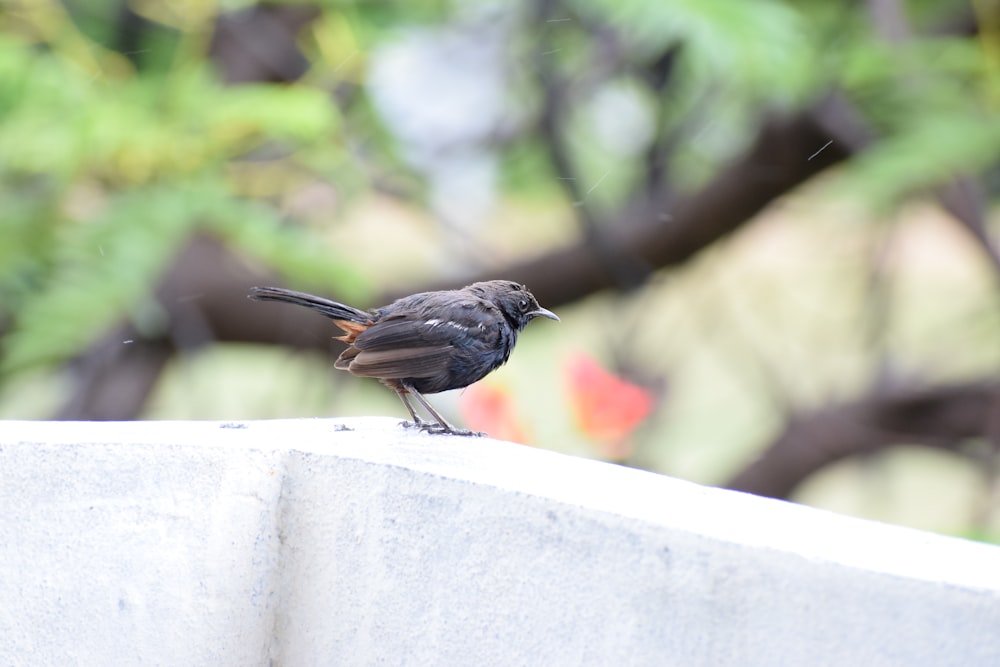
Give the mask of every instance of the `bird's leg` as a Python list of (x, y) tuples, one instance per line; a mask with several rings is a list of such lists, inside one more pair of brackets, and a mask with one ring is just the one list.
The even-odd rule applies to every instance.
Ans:
[[(390, 385), (402, 402), (407, 410), (413, 421), (412, 426), (423, 429), (430, 425), (422, 420), (416, 413), (406, 394), (410, 392), (402, 386), (394, 383)], [(404, 421), (404, 425), (409, 426), (410, 424)]]
[(423, 422), (418, 425), (421, 429), (433, 432), (440, 432), (454, 435), (471, 436), (469, 435), (481, 436), (485, 434), (464, 429), (457, 429), (448, 423), (432, 406), (424, 397), (411, 386), (402, 383), (403, 389), (414, 396), (417, 400), (437, 422), (437, 425)]

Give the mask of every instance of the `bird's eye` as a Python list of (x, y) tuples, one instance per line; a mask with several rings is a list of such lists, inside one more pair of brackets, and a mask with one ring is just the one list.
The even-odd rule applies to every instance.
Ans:
[(528, 305), (528, 304), (527, 300), (523, 299), (522, 298), (519, 302), (519, 307), (523, 310), (527, 309)]

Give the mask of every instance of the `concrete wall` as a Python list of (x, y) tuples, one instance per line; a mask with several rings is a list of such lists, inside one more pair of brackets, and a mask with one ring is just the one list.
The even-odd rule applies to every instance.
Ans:
[(698, 486), (666, 477), (483, 439), (436, 437), (402, 431), (395, 420), (346, 421), (71, 423), (0, 422), (0, 665), (864, 665), (1000, 665), (1000, 548), (846, 518), (793, 505)]

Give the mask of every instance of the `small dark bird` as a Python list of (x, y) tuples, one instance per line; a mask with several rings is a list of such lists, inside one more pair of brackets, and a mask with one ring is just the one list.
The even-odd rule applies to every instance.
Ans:
[[(376, 378), (396, 392), (418, 428), (429, 431), (468, 435), (473, 432), (456, 429), (446, 422), (422, 395), (466, 387), (484, 377), (507, 361), (516, 342), (518, 333), (536, 316), (559, 320), (554, 313), (540, 306), (535, 298), (522, 284), (504, 280), (475, 283), (458, 290), (427, 292), (400, 298), (388, 306), (366, 311), (312, 295), (275, 287), (253, 287), (248, 298), (259, 301), (279, 301), (307, 307), (328, 316), (345, 334), (337, 338), (349, 344), (335, 363), (335, 368), (348, 371), (357, 376)], [(412, 394), (437, 423), (422, 421), (409, 399)]]

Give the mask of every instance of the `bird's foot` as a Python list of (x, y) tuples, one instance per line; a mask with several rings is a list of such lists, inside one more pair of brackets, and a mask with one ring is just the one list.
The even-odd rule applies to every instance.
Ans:
[(462, 436), (484, 437), (488, 435), (484, 432), (479, 432), (466, 429), (458, 429), (451, 426), (421, 420), (416, 422), (404, 421), (400, 423), (404, 428), (411, 429), (417, 429), (432, 434), (444, 434)]
[(429, 432), (434, 433), (440, 433), (459, 436), (474, 437), (486, 437), (488, 433), (475, 431), (465, 429), (457, 429), (453, 427), (447, 428), (442, 428), (436, 425), (432, 425), (434, 429), (425, 429)]

